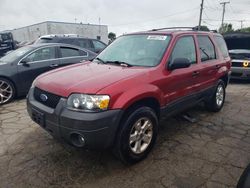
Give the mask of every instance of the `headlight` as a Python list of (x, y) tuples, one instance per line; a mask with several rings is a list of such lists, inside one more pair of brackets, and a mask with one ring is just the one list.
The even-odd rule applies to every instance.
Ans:
[(95, 95), (77, 94), (73, 94), (68, 98), (67, 103), (68, 108), (79, 110), (94, 111), (106, 110), (107, 109), (109, 104), (110, 98), (108, 95)]

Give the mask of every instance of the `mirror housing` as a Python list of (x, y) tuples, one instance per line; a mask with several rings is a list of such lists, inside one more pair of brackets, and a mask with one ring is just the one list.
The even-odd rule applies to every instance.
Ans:
[(191, 62), (186, 58), (176, 58), (170, 65), (169, 63), (168, 69), (171, 70), (179, 69), (184, 68), (188, 68), (191, 64)]
[(23, 59), (20, 63), (24, 66), (28, 66), (28, 61), (25, 59)]

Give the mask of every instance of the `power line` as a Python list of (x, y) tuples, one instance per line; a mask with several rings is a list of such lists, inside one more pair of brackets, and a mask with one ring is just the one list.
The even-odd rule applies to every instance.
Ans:
[(154, 21), (159, 20), (165, 19), (169, 17), (182, 14), (193, 11), (199, 8), (197, 7), (195, 8), (194, 8), (183, 11), (178, 12), (171, 14), (161, 17), (155, 18), (150, 20), (144, 21), (146, 20), (142, 21), (139, 21), (127, 23), (114, 25), (108, 25), (111, 27), (116, 27), (129, 25), (133, 25), (142, 23), (146, 23)]

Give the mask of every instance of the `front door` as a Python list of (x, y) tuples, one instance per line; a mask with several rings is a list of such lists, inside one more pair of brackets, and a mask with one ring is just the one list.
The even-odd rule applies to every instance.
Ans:
[(187, 103), (192, 103), (195, 99), (196, 90), (195, 86), (196, 86), (197, 79), (200, 75), (199, 68), (197, 62), (197, 58), (195, 41), (193, 36), (185, 35), (177, 39), (168, 61), (167, 65), (168, 67), (173, 64), (175, 60), (180, 58), (184, 58), (188, 59), (191, 64), (190, 67), (177, 69), (173, 70), (166, 70), (166, 76), (164, 82), (164, 86), (161, 88), (164, 88), (164, 94), (165, 101), (165, 105), (175, 109), (167, 110), (169, 111), (178, 111), (179, 106), (181, 110), (182, 106), (187, 106)]
[(34, 79), (39, 75), (54, 68), (59, 64), (59, 60), (57, 59), (56, 58), (56, 52), (55, 47), (45, 47), (36, 50), (24, 58), (18, 65), (18, 77), (22, 82), (22, 90), (24, 91), (28, 91)]

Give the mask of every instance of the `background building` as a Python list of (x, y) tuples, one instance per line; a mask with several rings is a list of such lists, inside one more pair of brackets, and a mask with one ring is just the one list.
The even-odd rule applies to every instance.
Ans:
[(44, 35), (53, 34), (77, 34), (80, 36), (91, 38), (99, 39), (107, 44), (108, 42), (108, 27), (109, 26), (105, 25), (85, 24), (79, 23), (55, 22), (51, 21), (47, 21), (45, 22), (39, 23), (32, 25), (12, 30), (10, 31), (13, 35), (14, 40), (18, 41), (19, 42), (31, 42), (35, 40), (39, 37)]

